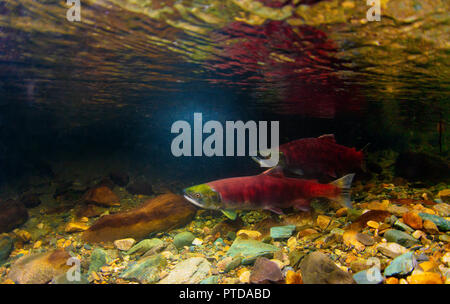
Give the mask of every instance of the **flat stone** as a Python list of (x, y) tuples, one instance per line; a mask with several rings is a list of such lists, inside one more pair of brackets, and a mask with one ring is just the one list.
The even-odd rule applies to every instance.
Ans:
[(384, 278), (381, 273), (379, 268), (375, 266), (374, 267), (358, 272), (353, 275), (353, 279), (355, 280), (357, 284), (379, 284), (383, 282)]
[(446, 217), (450, 216), (450, 205), (446, 203), (438, 203), (440, 204), (433, 205), (432, 208), (435, 212), (437, 212), (439, 216)]
[(438, 227), (440, 231), (449, 231), (450, 229), (450, 221), (443, 218), (439, 216), (425, 213), (419, 213), (419, 216), (424, 220), (428, 220), (432, 222)]
[(377, 245), (377, 249), (383, 254), (393, 259), (409, 251), (408, 250), (408, 249), (404, 247), (399, 244), (393, 242), (390, 242), (386, 243), (381, 243)]
[(177, 264), (174, 269), (170, 272), (168, 276), (159, 282), (161, 284), (196, 284), (203, 280), (209, 276), (211, 271), (211, 265), (205, 258), (199, 257), (192, 257)]
[(99, 269), (110, 261), (111, 259), (108, 254), (108, 252), (101, 248), (97, 247), (92, 251), (90, 259), (90, 263), (88, 271), (88, 274), (99, 271)]
[(278, 247), (258, 241), (249, 239), (236, 238), (229, 250), (228, 249), (227, 255), (232, 257), (241, 256), (243, 257), (242, 264), (249, 264), (255, 261), (260, 256), (270, 257), (276, 252), (280, 250)]
[(146, 239), (139, 242), (126, 252), (127, 255), (135, 254), (135, 253), (139, 254), (143, 254), (155, 247), (163, 244), (163, 241), (157, 238), (153, 238), (151, 239)]
[(1, 263), (8, 258), (14, 247), (14, 243), (12, 239), (8, 236), (6, 235), (1, 237), (0, 238), (0, 263)]
[(383, 274), (387, 277), (395, 275), (406, 275), (412, 272), (415, 267), (417, 264), (417, 262), (413, 252), (407, 252), (397, 257), (393, 260), (391, 262), (385, 269)]
[(384, 233), (383, 237), (389, 242), (394, 242), (406, 247), (410, 247), (418, 243), (419, 243), (419, 241), (415, 239), (410, 235), (404, 232), (397, 230), (393, 229), (389, 229)]
[(122, 251), (127, 251), (131, 249), (132, 247), (136, 242), (136, 240), (132, 238), (128, 238), (124, 239), (116, 240), (114, 242), (114, 246), (118, 249)]
[(302, 260), (299, 266), (302, 276), (304, 284), (351, 284), (355, 283), (351, 275), (341, 269), (326, 255), (320, 252), (316, 251), (309, 254)]
[(270, 230), (270, 236), (274, 239), (278, 239), (289, 238), (292, 234), (295, 231), (296, 227), (295, 225), (287, 225), (285, 226), (271, 227)]
[(135, 280), (141, 283), (149, 284), (157, 282), (160, 279), (159, 274), (162, 267), (166, 265), (166, 259), (162, 255), (158, 254), (153, 256), (145, 257), (139, 260), (135, 263), (130, 266), (127, 270), (120, 275), (120, 278), (131, 280)]
[(190, 232), (181, 232), (175, 236), (173, 242), (177, 249), (180, 249), (184, 247), (185, 246), (190, 246), (195, 238), (195, 235)]
[(361, 243), (366, 246), (370, 246), (374, 244), (375, 242), (375, 240), (370, 235), (361, 233), (357, 233), (356, 236), (356, 240), (360, 242)]

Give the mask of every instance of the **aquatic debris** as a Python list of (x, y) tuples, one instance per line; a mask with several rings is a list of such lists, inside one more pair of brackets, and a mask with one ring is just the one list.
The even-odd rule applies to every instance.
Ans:
[(292, 234), (295, 231), (296, 227), (295, 225), (288, 225), (284, 226), (272, 227), (270, 230), (270, 236), (274, 239), (280, 239), (289, 238)]
[(428, 220), (432, 222), (442, 231), (449, 231), (450, 229), (450, 221), (443, 218), (439, 216), (426, 213), (419, 213), (419, 216), (424, 220)]
[(49, 282), (57, 276), (66, 272), (71, 267), (67, 265), (67, 261), (70, 257), (69, 253), (62, 249), (58, 249), (53, 251), (37, 254), (24, 256), (20, 258), (11, 266), (11, 270), (8, 274), (8, 278), (19, 284), (44, 284)]
[(28, 212), (24, 205), (20, 201), (8, 200), (4, 202), (0, 202), (1, 211), (0, 214), (0, 233), (5, 232), (9, 232), (15, 228), (25, 223), (28, 219)]
[(255, 262), (249, 278), (251, 283), (258, 284), (265, 284), (273, 282), (280, 282), (283, 278), (281, 270), (277, 264), (264, 257), (258, 257)]
[(86, 203), (93, 203), (105, 206), (115, 206), (119, 205), (119, 197), (106, 186), (99, 186), (91, 189), (85, 194), (84, 199)]
[(128, 238), (124, 239), (114, 240), (114, 246), (118, 249), (122, 251), (126, 251), (130, 250), (136, 242), (136, 240), (132, 238)]
[(141, 283), (148, 284), (157, 282), (160, 278), (160, 269), (166, 265), (166, 259), (159, 254), (153, 256), (145, 257), (139, 260), (126, 269), (120, 276), (122, 278), (132, 280), (136, 280)]
[(407, 252), (397, 257), (385, 268), (384, 273), (385, 276), (388, 277), (396, 275), (406, 275), (412, 272), (415, 267), (416, 267), (417, 263), (416, 259), (413, 252)]
[(406, 247), (410, 247), (418, 243), (418, 240), (417, 240), (410, 235), (404, 232), (397, 230), (393, 229), (389, 229), (384, 233), (383, 237), (389, 242), (394, 242)]
[(379, 267), (375, 266), (374, 267), (358, 272), (353, 275), (353, 279), (355, 280), (357, 284), (379, 284), (383, 282), (384, 278), (381, 273)]
[(211, 265), (205, 258), (199, 257), (192, 257), (177, 264), (173, 270), (169, 274), (169, 275), (160, 281), (159, 284), (196, 284), (208, 277), (211, 273)]
[(300, 262), (299, 269), (300, 269), (304, 284), (351, 284), (355, 283), (351, 275), (341, 269), (326, 255), (318, 251), (316, 251), (309, 254)]
[(249, 239), (236, 238), (226, 254), (233, 257), (239, 256), (243, 256), (242, 264), (246, 265), (254, 262), (257, 258), (261, 256), (270, 257), (276, 252), (280, 250), (278, 247), (258, 241)]
[(186, 231), (184, 232), (178, 233), (175, 237), (174, 236), (173, 243), (177, 249), (180, 249), (184, 247), (185, 246), (190, 246), (195, 238), (195, 235), (188, 231)]
[(192, 220), (196, 212), (196, 208), (184, 200), (183, 197), (173, 194), (163, 194), (147, 201), (141, 206), (131, 211), (110, 215), (105, 215), (95, 222), (89, 229), (84, 232), (82, 237), (86, 240), (91, 242), (112, 241), (119, 239), (131, 237), (137, 240), (143, 239), (153, 232), (167, 231), (184, 225)]
[(387, 211), (375, 210), (371, 210), (356, 218), (353, 223), (349, 225), (348, 229), (358, 231), (362, 229), (366, 226), (368, 221), (381, 222), (382, 222), (388, 217), (392, 215)]

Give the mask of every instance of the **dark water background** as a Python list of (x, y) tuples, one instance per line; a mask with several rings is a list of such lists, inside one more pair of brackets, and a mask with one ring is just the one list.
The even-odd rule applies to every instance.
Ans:
[[(121, 170), (167, 182), (178, 180), (187, 185), (219, 178), (256, 173), (261, 171), (249, 158), (172, 157), (169, 146), (175, 135), (170, 133), (171, 124), (180, 119), (192, 122), (194, 112), (203, 112), (203, 120), (244, 120), (280, 120), (280, 143), (299, 138), (334, 133), (339, 143), (360, 149), (370, 142), (370, 153), (383, 150), (404, 151), (422, 151), (448, 158), (448, 131), (444, 128), (449, 116), (449, 96), (448, 1), (424, 1), (419, 5), (405, 0), (386, 8), (386, 16), (378, 23), (357, 23), (364, 18), (366, 7), (357, 4), (352, 8), (344, 8), (341, 1), (303, 3), (302, 25), (289, 25), (286, 20), (267, 20), (257, 26), (235, 20), (245, 12), (250, 21), (252, 13), (244, 10), (232, 1), (179, 1), (190, 13), (182, 14), (173, 1), (159, 2), (95, 1), (82, 3), (82, 23), (70, 23), (65, 18), (66, 7), (57, 1), (1, 1), (0, 9), (0, 184), (18, 183), (25, 188), (29, 177), (55, 175), (59, 179), (78, 178), (81, 171), (96, 177), (110, 170)], [(206, 22), (199, 17), (199, 11), (222, 21)], [(280, 1), (264, 1), (273, 8), (291, 4)], [(157, 16), (151, 13), (165, 8), (173, 10)], [(343, 20), (333, 20), (332, 16), (342, 16)], [(319, 13), (330, 18), (321, 21)], [(443, 133), (438, 131), (438, 124), (444, 127)], [(186, 24), (200, 29), (187, 28)]]

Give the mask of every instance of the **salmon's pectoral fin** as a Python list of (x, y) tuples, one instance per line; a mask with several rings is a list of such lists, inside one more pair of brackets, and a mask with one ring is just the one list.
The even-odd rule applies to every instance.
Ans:
[(237, 218), (237, 214), (235, 210), (223, 209), (220, 211), (228, 218), (232, 220), (235, 220)]
[(288, 171), (300, 176), (303, 176), (304, 174), (303, 170), (298, 168), (289, 168)]
[(307, 212), (311, 210), (310, 205), (310, 204), (309, 200), (303, 199), (298, 199), (293, 202), (293, 207), (296, 211), (300, 211)]
[(265, 209), (273, 212), (279, 215), (283, 215), (284, 214), (282, 210), (280, 208), (274, 207), (268, 207)]

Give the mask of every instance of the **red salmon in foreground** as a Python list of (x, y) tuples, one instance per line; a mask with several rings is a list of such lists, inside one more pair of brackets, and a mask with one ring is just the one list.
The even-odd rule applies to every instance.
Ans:
[(293, 207), (297, 210), (308, 210), (310, 202), (313, 198), (327, 198), (337, 202), (351, 209), (350, 192), (351, 182), (355, 174), (349, 174), (329, 184), (322, 184), (314, 180), (291, 178), (286, 177), (276, 170), (269, 170), (262, 174), (254, 176), (239, 177), (223, 179), (190, 187), (184, 190), (185, 198), (193, 204), (206, 209), (220, 210), (228, 217), (234, 219), (237, 215), (231, 211), (236, 209), (245, 210), (253, 210), (262, 209), (269, 210), (278, 214), (282, 214), (282, 209)]
[[(350, 148), (336, 143), (334, 135), (328, 134), (315, 138), (307, 138), (295, 140), (279, 146), (280, 159), (279, 166), (288, 171), (310, 178), (327, 178), (341, 176), (362, 169), (364, 162), (364, 155), (363, 151), (358, 151), (354, 148)], [(259, 163), (264, 163), (264, 158), (254, 157), (252, 158)]]

